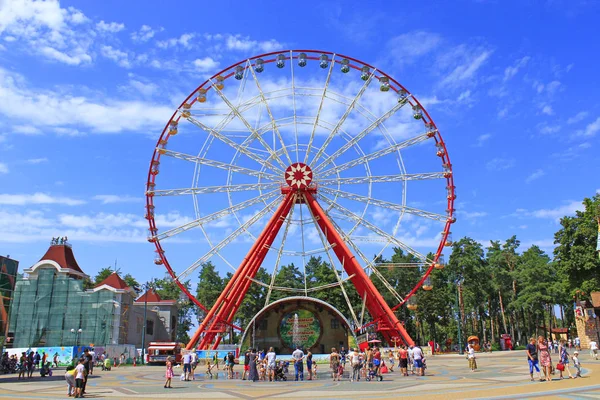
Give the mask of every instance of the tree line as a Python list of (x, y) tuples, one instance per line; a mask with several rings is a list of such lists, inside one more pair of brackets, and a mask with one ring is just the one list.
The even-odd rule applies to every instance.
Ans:
[[(552, 257), (535, 244), (524, 249), (516, 235), (503, 240), (492, 240), (486, 245), (466, 236), (452, 244), (452, 252), (444, 269), (433, 269), (430, 279), (433, 290), (418, 290), (415, 296), (417, 309), (412, 311), (403, 306), (397, 310), (398, 316), (415, 342), (423, 344), (432, 339), (444, 346), (448, 339), (457, 344), (458, 321), (461, 321), (463, 341), (470, 335), (476, 335), (482, 340), (497, 343), (501, 334), (508, 333), (522, 345), (533, 335), (546, 334), (555, 327), (574, 328), (573, 297), (577, 291), (587, 293), (600, 290), (600, 261), (596, 252), (596, 242), (598, 231), (597, 219), (600, 215), (600, 194), (591, 197), (583, 200), (584, 210), (560, 219), (560, 228), (554, 235), (555, 248)], [(420, 260), (396, 247), (389, 258), (376, 258), (377, 272), (370, 272), (370, 277), (389, 305), (396, 305), (400, 301), (385, 285), (389, 285), (402, 296), (409, 292), (423, 274), (423, 270), (414, 266)], [(274, 278), (273, 286), (309, 289), (337, 281), (336, 272), (323, 258), (312, 256), (302, 270), (295, 264), (281, 266)], [(207, 262), (200, 267), (196, 292), (197, 299), (208, 307), (213, 305), (233, 275), (229, 271), (222, 278), (213, 263)], [(236, 325), (243, 327), (265, 306), (268, 287), (253, 283), (234, 319)], [(189, 339), (188, 332), (205, 314), (189, 302), (184, 302), (180, 310), (179, 318), (178, 340), (185, 342)], [(308, 293), (334, 306), (350, 320), (352, 314), (341, 288), (337, 286)], [(168, 276), (154, 280), (153, 285), (163, 299), (178, 299), (180, 291)], [(345, 282), (344, 288), (355, 315), (360, 318), (363, 301), (350, 282)], [(269, 302), (292, 295), (302, 294), (303, 290), (292, 292), (274, 290), (270, 295)], [(272, 277), (264, 268), (260, 268), (255, 279), (268, 284)], [(97, 284), (113, 271), (109, 269), (101, 271), (94, 279)], [(242, 332), (231, 332), (224, 340), (236, 343)], [(133, 287), (140, 287), (131, 276), (126, 275), (124, 280)], [(186, 281), (186, 287), (191, 288), (191, 281)]]

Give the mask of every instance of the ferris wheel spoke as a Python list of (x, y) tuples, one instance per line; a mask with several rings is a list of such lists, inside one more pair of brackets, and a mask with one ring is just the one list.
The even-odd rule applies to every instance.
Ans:
[(261, 165), (263, 165), (271, 170), (279, 173), (283, 173), (283, 169), (274, 166), (267, 162), (258, 155), (249, 150), (246, 146), (241, 145), (235, 142), (225, 135), (218, 131), (209, 127), (197, 120), (191, 116), (188, 116), (187, 119), (192, 123), (231, 147), (255, 161)]
[(251, 176), (268, 179), (276, 181), (281, 181), (281, 177), (261, 171), (251, 169), (231, 164), (187, 154), (164, 149), (160, 154), (191, 162), (201, 165), (204, 165), (240, 173)]
[(202, 226), (231, 214), (234, 212), (242, 210), (251, 206), (265, 201), (279, 194), (279, 190), (274, 190), (272, 191), (235, 205), (218, 211), (203, 217), (199, 218), (177, 227), (171, 229), (155, 236), (155, 239), (160, 240), (166, 239), (196, 227)]
[(309, 165), (314, 165), (320, 158), (323, 154), (327, 147), (333, 139), (352, 111), (368, 87), (372, 80), (376, 71), (375, 69), (365, 82), (348, 107), (335, 126), (331, 131), (325, 141), (316, 154), (313, 158)]
[(323, 90), (319, 106), (317, 113), (309, 139), (305, 156), (304, 163), (307, 164), (310, 153), (312, 149), (314, 139), (320, 116), (330, 81), (331, 81), (331, 77), (334, 65), (335, 65), (335, 53), (331, 60), (328, 73)]
[(364, 164), (368, 162), (382, 157), (408, 147), (425, 141), (431, 137), (433, 137), (434, 131), (432, 131), (415, 137), (382, 149), (365, 155), (331, 168), (319, 173), (319, 177), (323, 178), (343, 171), (351, 168), (357, 165)]
[(435, 172), (431, 173), (407, 174), (400, 174), (376, 176), (354, 177), (337, 178), (316, 180), (315, 181), (319, 186), (323, 186), (343, 184), (359, 184), (368, 183), (391, 182), (418, 180), (424, 180), (444, 178), (444, 172)]
[(219, 186), (211, 186), (192, 188), (158, 190), (154, 190), (154, 196), (169, 196), (197, 194), (218, 193), (230, 192), (251, 191), (266, 190), (281, 186), (280, 183), (256, 183), (254, 184), (243, 184)]
[[(215, 90), (219, 96), (227, 105), (237, 117), (246, 127), (251, 133), (251, 137), (257, 139), (268, 152), (272, 155), (274, 160), (285, 169), (287, 167), (283, 161), (277, 156), (275, 152), (264, 139), (246, 119), (240, 112), (238, 108), (225, 96), (223, 92), (214, 85), (213, 86)], [(285, 148), (285, 145), (282, 141), (282, 147)], [(289, 159), (289, 154), (286, 153)], [(281, 135), (278, 136), (281, 138)], [(291, 164), (291, 158), (290, 161)]]
[(334, 208), (343, 213), (355, 221), (377, 234), (387, 239), (391, 243), (399, 247), (403, 250), (414, 255), (418, 259), (424, 262), (432, 263), (433, 262), (426, 257), (403, 242), (394, 237), (358, 215), (321, 194), (319, 197)]
[[(348, 235), (344, 235), (344, 241), (350, 245), (358, 256), (362, 259), (365, 264), (365, 269), (367, 269), (374, 272), (394, 297), (400, 302), (404, 301), (402, 297), (393, 287), (382, 275), (376, 268), (374, 261), (369, 261), (362, 251), (360, 249)], [(331, 219), (333, 224), (340, 233), (341, 229), (335, 220)]]
[(270, 297), (273, 289), (275, 281), (280, 265), (281, 259), (283, 252), (284, 246), (287, 240), (287, 236), (292, 222), (292, 216), (294, 211), (294, 207), (291, 207), (290, 211), (288, 214), (286, 224), (283, 235), (281, 243), (278, 251), (276, 260), (272, 275), (269, 283), (265, 301), (265, 308), (269, 303)]
[[(358, 326), (358, 320), (356, 316), (352, 305), (347, 294), (343, 284), (344, 280), (340, 276), (338, 272), (333, 259), (331, 255), (330, 251), (325, 251), (329, 259), (331, 267), (335, 275), (337, 281), (341, 289), (346, 302), (351, 313), (354, 321)], [(319, 236), (324, 248), (327, 249), (328, 245), (323, 233), (317, 226), (318, 226), (317, 220), (311, 208), (308, 207), (309, 211), (314, 223), (315, 229), (317, 229)], [(338, 233), (343, 234), (343, 231), (338, 228)]]
[(332, 195), (341, 197), (359, 202), (371, 204), (376, 206), (414, 215), (438, 221), (446, 222), (448, 218), (447, 216), (418, 209), (403, 205), (356, 194), (345, 191), (323, 187), (319, 190)]
[(397, 104), (384, 114), (374, 121), (366, 128), (360, 132), (328, 157), (321, 163), (312, 170), (316, 173), (320, 171), (326, 166), (357, 143), (368, 134), (374, 130), (378, 127), (393, 115), (404, 106), (408, 102), (398, 102)]
[(179, 275), (175, 278), (180, 281), (188, 277), (193, 271), (206, 262), (213, 256), (221, 251), (226, 246), (236, 239), (240, 235), (245, 232), (254, 224), (258, 221), (276, 206), (281, 200), (276, 199), (250, 218), (250, 219), (240, 226), (227, 237), (213, 247), (205, 254)]
[[(274, 118), (266, 98), (258, 80), (258, 79), (253, 67), (247, 68), (250, 70), (254, 80), (256, 86), (259, 92), (259, 95), (264, 106), (268, 114), (271, 121), (273, 131), (274, 131), (289, 162), (291, 164), (293, 163), (287, 150), (285, 143)], [(256, 129), (252, 128), (249, 124), (247, 126), (252, 132), (262, 138), (262, 134), (256, 133)], [(247, 62), (250, 63), (250, 61)]]

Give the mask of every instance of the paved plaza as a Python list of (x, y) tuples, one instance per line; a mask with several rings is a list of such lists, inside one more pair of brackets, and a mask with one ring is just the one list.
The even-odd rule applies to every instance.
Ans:
[[(227, 380), (221, 374), (218, 379), (206, 379), (203, 373), (197, 374), (196, 381), (184, 382), (173, 379), (173, 389), (163, 389), (164, 366), (121, 367), (105, 373), (98, 369), (88, 382), (88, 398), (146, 398), (227, 399), (283, 398), (296, 399), (354, 399), (423, 398), (442, 399), (485, 398), (511, 398), (515, 399), (532, 398), (600, 399), (600, 361), (592, 361), (586, 353), (582, 358), (583, 368), (583, 378), (559, 380), (557, 373), (551, 383), (530, 382), (525, 354), (522, 350), (478, 355), (479, 370), (473, 374), (468, 370), (467, 361), (458, 355), (445, 355), (428, 358), (427, 377), (401, 377), (398, 372), (386, 374), (383, 382), (364, 382), (352, 383), (348, 381), (334, 382), (324, 376), (325, 365), (321, 366), (320, 379), (316, 381), (260, 382), (253, 383), (239, 379)], [(17, 381), (15, 376), (0, 376), (0, 398), (15, 399), (45, 399), (66, 398), (66, 384), (60, 370), (51, 378), (42, 378), (38, 375), (29, 381)], [(182, 370), (176, 368), (176, 374)]]

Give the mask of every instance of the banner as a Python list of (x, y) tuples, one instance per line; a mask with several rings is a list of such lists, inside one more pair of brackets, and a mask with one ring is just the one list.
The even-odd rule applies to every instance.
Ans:
[(305, 348), (311, 348), (316, 344), (321, 334), (321, 328), (319, 319), (309, 310), (299, 309), (284, 315), (280, 322), (280, 335), (283, 345), (292, 350), (298, 346)]
[(77, 349), (77, 348), (68, 346), (70, 347), (41, 347), (19, 348), (15, 348), (5, 349), (6, 352), (8, 352), (9, 356), (16, 354), (19, 359), (22, 353), (37, 352), (42, 357), (44, 353), (48, 356), (46, 362), (50, 362), (54, 367), (54, 359), (55, 355), (57, 356), (58, 366), (66, 366), (71, 364)]

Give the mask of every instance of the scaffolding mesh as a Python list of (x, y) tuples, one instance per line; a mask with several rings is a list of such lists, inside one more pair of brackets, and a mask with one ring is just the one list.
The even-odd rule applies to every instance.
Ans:
[[(38, 269), (38, 276), (17, 280), (11, 309), (9, 330), (14, 336), (14, 347), (62, 346), (83, 345), (101, 345), (122, 343), (120, 339), (128, 325), (126, 315), (121, 304), (121, 295), (108, 290), (84, 291), (81, 280), (57, 274), (54, 268)], [(119, 329), (115, 331), (115, 323), (119, 324)], [(117, 337), (113, 337), (113, 331)]]

